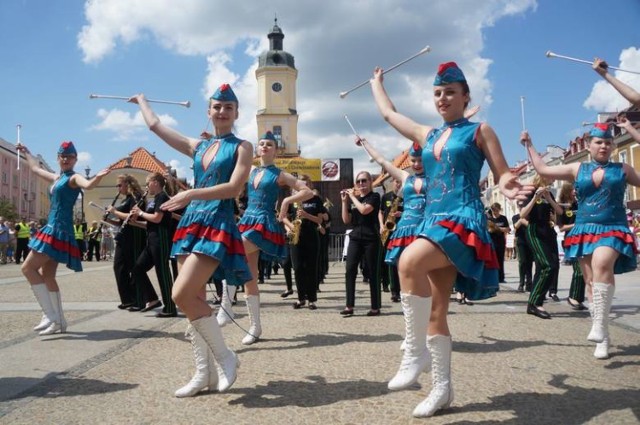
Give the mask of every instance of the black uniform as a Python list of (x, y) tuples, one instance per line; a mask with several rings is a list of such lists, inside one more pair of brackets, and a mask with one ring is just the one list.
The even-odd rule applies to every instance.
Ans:
[(364, 257), (364, 264), (368, 271), (370, 291), (371, 310), (379, 310), (381, 305), (379, 256), (382, 248), (380, 243), (378, 216), (381, 200), (380, 195), (373, 191), (364, 196), (358, 197), (359, 202), (373, 206), (373, 210), (370, 214), (362, 215), (352, 203), (350, 211), (352, 230), (349, 235), (349, 243), (347, 251), (346, 270), (346, 307), (350, 309), (355, 306), (355, 287), (358, 265)]

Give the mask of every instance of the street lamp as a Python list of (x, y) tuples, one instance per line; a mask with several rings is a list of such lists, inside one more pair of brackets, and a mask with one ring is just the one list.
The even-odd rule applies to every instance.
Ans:
[(89, 166), (87, 165), (85, 169), (84, 168), (86, 178), (89, 178), (91, 170)]

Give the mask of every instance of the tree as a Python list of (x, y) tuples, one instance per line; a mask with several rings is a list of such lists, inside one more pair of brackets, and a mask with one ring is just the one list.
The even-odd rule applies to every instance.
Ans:
[(16, 210), (16, 206), (11, 203), (8, 199), (4, 198), (0, 198), (0, 216), (4, 217), (7, 220), (11, 221), (15, 221), (19, 216)]

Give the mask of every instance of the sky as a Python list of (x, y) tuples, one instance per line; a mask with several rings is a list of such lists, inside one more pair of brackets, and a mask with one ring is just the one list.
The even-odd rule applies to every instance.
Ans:
[[(621, 68), (640, 71), (640, 0), (460, 0), (385, 0), (369, 1), (245, 0), (238, 2), (211, 0), (17, 0), (0, 2), (0, 137), (12, 143), (17, 140), (16, 125), (22, 124), (22, 142), (55, 166), (55, 155), (61, 140), (73, 140), (79, 152), (79, 169), (91, 168), (92, 174), (142, 146), (178, 170), (179, 176), (191, 179), (190, 159), (171, 149), (146, 128), (136, 106), (119, 100), (89, 99), (89, 93), (128, 96), (143, 92), (150, 98), (192, 102), (191, 108), (154, 104), (154, 110), (164, 122), (184, 134), (197, 137), (207, 124), (206, 111), (208, 98), (221, 83), (231, 83), (240, 100), (240, 117), (236, 124), (236, 135), (255, 144), (258, 137), (256, 126), (257, 85), (255, 77), (258, 56), (268, 49), (268, 36), (276, 15), (284, 36), (284, 49), (293, 55), (299, 73), (297, 82), (298, 140), (304, 158), (353, 158), (355, 170), (379, 171), (356, 144), (343, 116), (347, 114), (357, 131), (390, 160), (410, 144), (381, 119), (367, 85), (340, 100), (338, 94), (371, 77), (374, 66), (388, 68), (430, 45), (431, 51), (385, 75), (385, 86), (398, 111), (420, 123), (438, 126), (441, 122), (432, 101), (432, 82), (439, 62), (456, 61), (465, 73), (471, 89), (472, 103), (482, 108), (475, 119), (488, 122), (497, 132), (509, 165), (524, 159), (524, 150), (518, 141), (522, 125), (522, 105), (526, 126), (539, 150), (550, 144), (567, 148), (569, 141), (586, 131), (581, 122), (597, 120), (597, 112), (621, 110), (629, 105), (587, 65), (545, 56), (546, 51), (591, 61), (596, 55)], [(617, 77), (640, 90), (640, 75), (616, 72)]]

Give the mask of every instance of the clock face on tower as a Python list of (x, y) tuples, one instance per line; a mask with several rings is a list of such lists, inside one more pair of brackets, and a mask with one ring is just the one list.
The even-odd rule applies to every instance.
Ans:
[(282, 86), (281, 83), (277, 82), (276, 82), (272, 84), (272, 90), (275, 92), (280, 92), (282, 90)]

